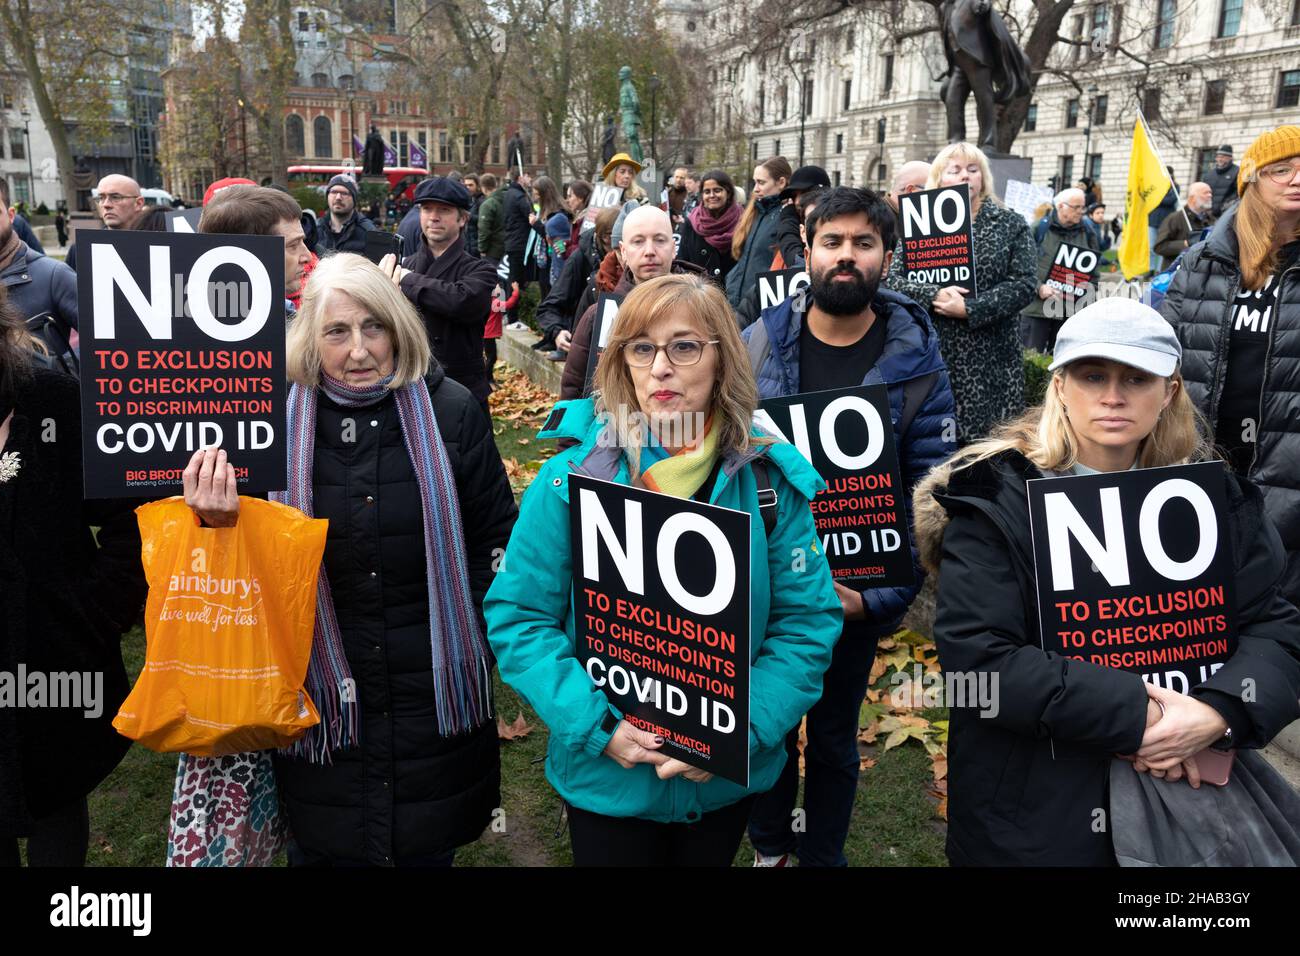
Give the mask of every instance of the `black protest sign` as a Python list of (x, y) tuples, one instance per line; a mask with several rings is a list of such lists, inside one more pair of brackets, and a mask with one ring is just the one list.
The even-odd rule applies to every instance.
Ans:
[(755, 417), (759, 425), (794, 445), (829, 485), (811, 501), (817, 531), (836, 582), (864, 587), (908, 587), (915, 583), (906, 506), (907, 490), (903, 484), (891, 416), (887, 385), (875, 384), (762, 400)]
[(600, 358), (603, 354), (613, 328), (622, 296), (606, 293), (600, 295), (597, 299), (592, 327), (592, 335), (584, 381), (583, 396), (589, 396), (593, 386), (595, 372)]
[(920, 284), (943, 287), (955, 285), (965, 288), (971, 297), (977, 294), (972, 236), (969, 187), (964, 183), (958, 185), (899, 195), (904, 278)]
[(199, 229), (199, 224), (203, 211), (202, 207), (196, 207), (170, 211), (165, 214), (166, 230), (172, 232), (197, 233)]
[(750, 514), (570, 473), (569, 477), (576, 654), (590, 678), (633, 726), (664, 737), (661, 752), (743, 786), (749, 786), (750, 609)]
[(283, 238), (102, 230), (77, 235), (85, 495), (89, 497), (152, 497), (181, 493), (181, 473), (195, 450), (220, 445), (236, 467), (240, 494), (284, 489), (286, 474), (286, 411), (284, 249)]
[(1031, 480), (1027, 483), (1043, 649), (1059, 655), (1138, 673), (1150, 682), (1184, 693), (1210, 676), (1236, 651), (1234, 576), (1222, 462), (1205, 463), (1095, 475)]
[(1090, 249), (1062, 242), (1058, 247), (1042, 283), (1061, 293), (1066, 297), (1076, 299), (1083, 298), (1092, 288), (1092, 280), (1099, 263), (1099, 255)]
[(759, 273), (757, 277), (760, 311), (779, 304), (805, 288), (809, 283), (809, 275), (804, 269), (792, 268), (788, 269)]

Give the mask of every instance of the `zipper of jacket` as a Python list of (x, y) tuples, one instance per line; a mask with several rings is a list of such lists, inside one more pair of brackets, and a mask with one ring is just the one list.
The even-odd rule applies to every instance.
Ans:
[(1254, 471), (1258, 460), (1260, 441), (1262, 434), (1264, 404), (1267, 387), (1273, 343), (1275, 338), (1277, 323), (1282, 311), (1283, 299), (1282, 295), (1288, 275), (1299, 270), (1300, 266), (1293, 265), (1282, 272), (1275, 290), (1274, 302), (1261, 378), (1261, 382), (1251, 462), (1245, 471), (1248, 479)]

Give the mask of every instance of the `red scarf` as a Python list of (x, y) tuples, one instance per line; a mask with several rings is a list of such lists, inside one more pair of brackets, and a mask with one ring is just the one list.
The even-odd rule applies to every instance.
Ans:
[(714, 248), (725, 255), (730, 255), (733, 235), (737, 224), (741, 216), (741, 207), (733, 201), (721, 215), (716, 217), (707, 211), (702, 204), (693, 208), (687, 217), (693, 229), (708, 243)]

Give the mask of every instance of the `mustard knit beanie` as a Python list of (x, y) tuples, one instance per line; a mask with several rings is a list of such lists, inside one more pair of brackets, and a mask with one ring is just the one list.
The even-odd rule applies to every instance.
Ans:
[(1261, 134), (1245, 151), (1239, 169), (1237, 179), (1237, 189), (1239, 196), (1243, 194), (1246, 184), (1255, 178), (1258, 170), (1277, 161), (1294, 156), (1300, 156), (1300, 126), (1286, 125)]

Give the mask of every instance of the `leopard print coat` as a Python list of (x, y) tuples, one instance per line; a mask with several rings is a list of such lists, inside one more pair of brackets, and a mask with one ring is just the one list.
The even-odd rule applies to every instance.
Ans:
[(931, 312), (955, 398), (958, 442), (963, 445), (986, 436), (998, 422), (1022, 412), (1024, 372), (1019, 330), (1019, 314), (1036, 296), (1037, 250), (1027, 221), (1019, 214), (992, 200), (983, 201), (972, 225), (977, 295), (967, 299), (968, 318), (954, 319), (934, 314), (931, 307), (940, 286), (904, 281), (901, 238), (897, 245), (885, 285), (910, 297)]

